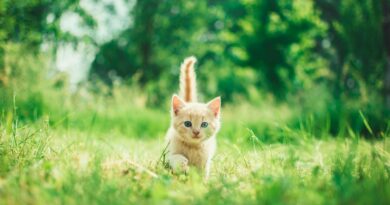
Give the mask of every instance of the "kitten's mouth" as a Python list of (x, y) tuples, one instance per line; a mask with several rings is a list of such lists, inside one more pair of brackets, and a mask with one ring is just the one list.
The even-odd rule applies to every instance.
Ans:
[(192, 138), (196, 139), (200, 139), (202, 137), (198, 135), (193, 135)]

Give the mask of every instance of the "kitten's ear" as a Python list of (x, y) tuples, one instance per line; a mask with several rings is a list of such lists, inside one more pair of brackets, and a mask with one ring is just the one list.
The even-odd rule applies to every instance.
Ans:
[(209, 102), (207, 104), (208, 108), (212, 110), (214, 114), (215, 117), (218, 117), (220, 113), (221, 103), (221, 97), (217, 97), (215, 98)]
[(177, 115), (179, 111), (183, 106), (184, 108), (185, 103), (184, 101), (180, 99), (181, 98), (176, 95), (173, 95), (172, 100), (172, 110), (175, 115)]

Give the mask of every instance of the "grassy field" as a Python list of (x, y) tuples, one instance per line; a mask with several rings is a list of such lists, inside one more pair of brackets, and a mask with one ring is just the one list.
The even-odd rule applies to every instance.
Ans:
[(182, 204), (186, 203), (195, 204), (390, 204), (390, 149), (389, 134), (385, 131), (380, 139), (368, 141), (352, 131), (343, 136), (331, 136), (325, 132), (319, 135), (307, 126), (299, 128), (290, 128), (286, 122), (291, 113), (286, 107), (270, 108), (243, 106), (223, 107), (223, 126), (218, 139), (218, 150), (214, 160), (210, 181), (204, 181), (197, 171), (192, 169), (188, 175), (174, 175), (163, 167), (164, 134), (169, 123), (168, 110), (157, 110), (127, 106), (123, 108), (102, 106), (101, 110), (93, 107), (89, 110), (85, 108), (52, 119), (47, 115), (33, 123), (21, 123), (10, 113), (3, 113), (1, 120), (0, 137), (0, 204)]
[[(0, 205), (65, 205), (192, 204), (295, 204), (300, 205), (333, 204), (390, 205), (390, 0), (296, 0), (292, 1), (254, 0), (206, 0), (200, 1), (114, 0), (0, 0)], [(213, 160), (210, 179), (206, 181), (199, 171), (192, 167), (188, 173), (172, 173), (166, 166), (165, 134), (170, 124), (170, 110), (172, 95), (180, 89), (180, 81), (190, 83), (191, 91), (196, 91), (201, 102), (206, 102), (218, 96), (222, 99), (222, 126), (217, 138), (217, 151)], [(180, 79), (182, 73), (191, 73), (190, 64), (180, 65), (188, 56), (195, 56), (196, 90), (189, 75)]]

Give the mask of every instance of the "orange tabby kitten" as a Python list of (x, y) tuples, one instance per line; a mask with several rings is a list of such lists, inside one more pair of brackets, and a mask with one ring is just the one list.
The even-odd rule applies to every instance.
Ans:
[(211, 161), (216, 149), (216, 135), (220, 128), (220, 114), (221, 100), (219, 96), (207, 103), (201, 103), (197, 102), (196, 87), (196, 78), (193, 65), (197, 62), (195, 57), (187, 57), (181, 65), (180, 82), (180, 97), (174, 94), (172, 98), (171, 124), (166, 136), (169, 143), (168, 161), (171, 168), (176, 172), (187, 172), (190, 164), (204, 171), (207, 179), (209, 176)]

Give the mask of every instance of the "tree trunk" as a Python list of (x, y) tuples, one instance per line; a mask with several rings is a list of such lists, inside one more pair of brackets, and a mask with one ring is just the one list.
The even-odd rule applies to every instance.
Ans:
[(386, 107), (390, 109), (390, 1), (388, 0), (382, 0), (383, 16), (383, 40), (386, 53), (386, 65), (384, 79), (384, 98)]
[(150, 80), (155, 73), (153, 62), (153, 44), (155, 33), (155, 20), (156, 14), (160, 0), (141, 0), (143, 1), (138, 1), (135, 9), (136, 11), (135, 20), (134, 24), (135, 24), (136, 39), (138, 42), (138, 52), (140, 55), (140, 60), (142, 73), (140, 81), (143, 84)]
[(386, 107), (390, 109), (390, 56), (388, 55), (386, 59), (386, 67), (384, 83), (384, 98)]

